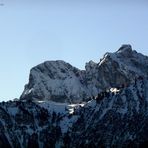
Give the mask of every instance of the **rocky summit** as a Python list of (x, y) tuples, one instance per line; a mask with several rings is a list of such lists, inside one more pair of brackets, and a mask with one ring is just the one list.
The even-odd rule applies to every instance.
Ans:
[(30, 72), (29, 83), (25, 87), (24, 91), (21, 96), (21, 99), (46, 100), (52, 100), (58, 102), (80, 102), (98, 94), (101, 91), (107, 89), (111, 87), (117, 87), (123, 85), (127, 85), (134, 81), (134, 79), (140, 76), (147, 77), (148, 73), (148, 57), (141, 54), (132, 49), (131, 45), (122, 45), (116, 52), (112, 53), (106, 53), (99, 63), (96, 63), (92, 61), (86, 63), (85, 70), (80, 70), (67, 63), (63, 61), (47, 61), (32, 68)]
[(6, 102), (0, 102), (0, 148), (147, 148), (148, 146), (148, 66), (148, 57), (134, 51), (130, 45), (124, 45), (113, 53), (106, 53), (99, 63), (94, 63), (93, 61), (87, 62), (85, 70), (80, 70), (63, 61), (48, 61), (33, 68), (31, 70), (29, 78), (29, 82), (25, 87), (25, 89), (20, 99)]

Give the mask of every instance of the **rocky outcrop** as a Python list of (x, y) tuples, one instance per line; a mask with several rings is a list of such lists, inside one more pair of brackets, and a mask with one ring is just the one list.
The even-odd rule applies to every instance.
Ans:
[(86, 63), (85, 70), (80, 70), (67, 63), (63, 61), (48, 61), (41, 64), (31, 69), (29, 79), (29, 83), (25, 87), (24, 91), (21, 96), (21, 99), (46, 100), (51, 100), (59, 102), (80, 102), (85, 99), (90, 97), (95, 96), (101, 91), (107, 89), (111, 87), (118, 87), (122, 85), (129, 85), (136, 78), (140, 76), (147, 77), (148, 73), (148, 57), (134, 51), (130, 45), (123, 45), (119, 50), (113, 53), (106, 53), (99, 63), (95, 63), (92, 61)]
[(89, 95), (90, 95), (89, 92), (84, 83), (84, 76), (83, 72), (67, 63), (63, 61), (48, 61), (31, 69), (29, 80), (29, 82), (25, 87), (25, 89), (21, 97), (21, 99), (31, 99), (29, 98), (36, 100), (52, 100), (58, 102), (70, 102), (75, 100), (76, 101), (80, 99), (82, 99)]

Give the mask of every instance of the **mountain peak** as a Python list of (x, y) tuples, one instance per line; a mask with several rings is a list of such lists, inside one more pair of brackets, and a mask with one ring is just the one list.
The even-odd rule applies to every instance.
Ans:
[(117, 52), (123, 52), (132, 51), (132, 46), (129, 44), (123, 44), (118, 50)]
[(132, 46), (129, 44), (123, 44), (118, 50), (116, 53), (118, 54), (122, 54), (122, 55), (127, 57), (128, 56), (132, 55), (133, 49), (132, 51)]
[(127, 44), (120, 47), (117, 52), (111, 53), (106, 53), (99, 63), (96, 63), (92, 61), (86, 63), (85, 70), (79, 70), (78, 68), (74, 67), (68, 63), (60, 60), (54, 61), (47, 61), (32, 68), (30, 73), (29, 82), (26, 86), (24, 91), (20, 99), (29, 99), (46, 100), (50, 100), (58, 102), (80, 102), (84, 99), (89, 98), (97, 95), (101, 91), (107, 89), (111, 87), (116, 87), (120, 86), (124, 84), (127, 85), (134, 81), (136, 77), (141, 76), (148, 76), (148, 57), (136, 52), (136, 51), (132, 50), (132, 46)]

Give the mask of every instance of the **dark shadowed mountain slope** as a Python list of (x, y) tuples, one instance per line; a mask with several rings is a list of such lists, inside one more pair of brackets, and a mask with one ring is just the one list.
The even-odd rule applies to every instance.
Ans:
[(97, 97), (97, 98), (86, 103), (84, 106), (76, 105), (73, 113), (69, 112), (71, 108), (68, 104), (51, 102), (52, 101), (38, 102), (32, 102), (31, 100), (25, 101), (14, 101), (4, 102), (0, 103), (0, 147), (9, 147), (16, 148), (14, 147), (25, 148), (32, 147), (47, 148), (62, 147), (73, 148), (88, 147), (86, 148), (111, 147), (115, 147), (119, 148), (124, 147), (146, 147), (148, 140), (148, 80), (141, 78), (136, 79), (134, 83), (126, 87), (118, 89), (112, 89), (107, 92), (101, 92)]

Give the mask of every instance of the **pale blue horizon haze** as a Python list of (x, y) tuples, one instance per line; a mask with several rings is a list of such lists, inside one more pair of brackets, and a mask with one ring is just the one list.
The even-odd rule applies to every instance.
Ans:
[(145, 0), (130, 0), (132, 1), (124, 0), (111, 0), (109, 1), (93, 0), (22, 0), (0, 0), (0, 57), (1, 61), (0, 64), (1, 69), (0, 74), (0, 101), (5, 101), (19, 97), (24, 89), (24, 85), (28, 82), (29, 72), (32, 67), (48, 60), (63, 60), (80, 69), (85, 69), (85, 63), (91, 60), (98, 62), (106, 52), (115, 52), (123, 44), (131, 44), (134, 49), (148, 56), (148, 45), (147, 41), (148, 37), (148, 8), (147, 10), (148, 2)]

